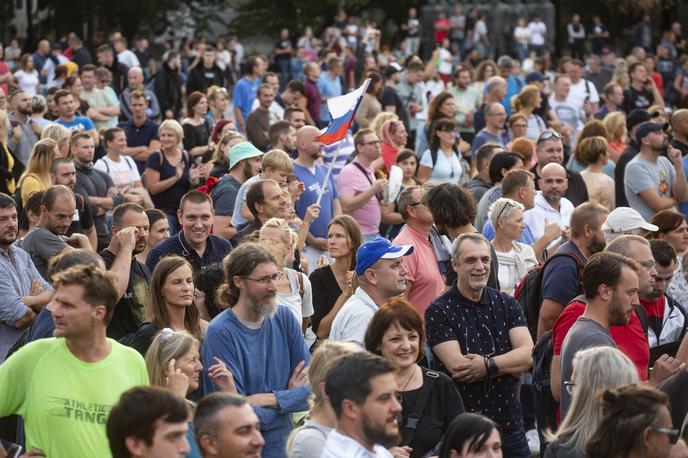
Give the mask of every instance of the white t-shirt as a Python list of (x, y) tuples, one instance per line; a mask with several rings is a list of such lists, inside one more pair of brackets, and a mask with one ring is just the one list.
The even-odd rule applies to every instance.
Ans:
[(531, 36), (531, 32), (527, 26), (523, 27), (517, 26), (514, 30), (514, 36), (515, 40), (519, 43), (526, 44), (530, 43)]
[(487, 36), (488, 34), (487, 26), (485, 22), (486, 21), (479, 20), (475, 23), (474, 34), (474, 38), (473, 36), (474, 43), (477, 43), (481, 41), (481, 37), (483, 36)]
[[(307, 276), (285, 267), (285, 271), (291, 288), (291, 293), (277, 293), (277, 303), (288, 308), (293, 312), (299, 323), (305, 318), (312, 316), (314, 312), (312, 301), (312, 291), (311, 284)], [(299, 293), (300, 288), (298, 282), (297, 275), (301, 275), (303, 282), (304, 295), (302, 299)]]
[(452, 55), (450, 51), (444, 48), (441, 48), (439, 54), (439, 62), (438, 71), (439, 73), (447, 75), (452, 73)]
[(132, 158), (128, 156), (120, 156), (120, 161), (116, 162), (106, 156), (104, 156), (95, 163), (94, 168), (108, 174), (113, 180), (115, 186), (120, 192), (124, 193), (133, 187), (135, 182), (140, 181), (141, 179), (138, 169)]
[(27, 95), (32, 96), (36, 95), (37, 91), (37, 87), (39, 83), (39, 74), (35, 69), (31, 72), (26, 72), (23, 70), (19, 70), (14, 73), (15, 80), (20, 87)]
[(536, 22), (531, 22), (528, 24), (528, 28), (531, 34), (531, 44), (536, 46), (540, 46), (545, 44), (545, 37), (547, 30), (546, 25), (541, 20)]
[(119, 53), (118, 52), (117, 58), (119, 62), (125, 65), (130, 68), (133, 67), (141, 67), (140, 63), (137, 57), (131, 50), (126, 49)]
[[(589, 101), (592, 103), (598, 103), (600, 100), (599, 95), (595, 86), (592, 82), (582, 78), (575, 84), (571, 83), (569, 95), (566, 100), (578, 108), (582, 110), (584, 102), (586, 97), (589, 97)], [(586, 83), (587, 85), (587, 91), (586, 88)]]
[(433, 168), (432, 157), (430, 149), (427, 149), (423, 154), (419, 164), (432, 169), (432, 173), (428, 180), (429, 182), (436, 183), (451, 183), (458, 184), (462, 176), (463, 170), (460, 160), (456, 154), (452, 154), (450, 157), (446, 156), (444, 152), (440, 151), (437, 152), (437, 159)]

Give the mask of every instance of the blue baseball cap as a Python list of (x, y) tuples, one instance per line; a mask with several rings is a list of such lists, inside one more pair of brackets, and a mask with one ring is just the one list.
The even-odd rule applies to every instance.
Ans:
[(358, 250), (356, 256), (356, 274), (361, 275), (380, 259), (396, 259), (413, 253), (414, 247), (410, 245), (394, 245), (387, 239), (379, 237), (372, 241), (362, 244)]

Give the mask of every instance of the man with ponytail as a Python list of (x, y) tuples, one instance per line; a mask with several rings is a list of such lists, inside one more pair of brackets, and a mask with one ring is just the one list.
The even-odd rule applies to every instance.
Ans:
[[(210, 368), (215, 362), (213, 357), (217, 357), (224, 362), (233, 376), (238, 393), (247, 397), (259, 418), (265, 442), (262, 457), (283, 457), (287, 438), (292, 428), (291, 413), (308, 410), (308, 400), (311, 390), (308, 384), (307, 367), (310, 357), (301, 329), (301, 325), (289, 309), (276, 303), (276, 296), (281, 275), (273, 256), (260, 246), (254, 243), (247, 242), (234, 249), (224, 261), (225, 281), (218, 291), (219, 298), (226, 308), (208, 326), (202, 349), (202, 366)], [(218, 390), (208, 373), (204, 371), (204, 389), (207, 394)]]

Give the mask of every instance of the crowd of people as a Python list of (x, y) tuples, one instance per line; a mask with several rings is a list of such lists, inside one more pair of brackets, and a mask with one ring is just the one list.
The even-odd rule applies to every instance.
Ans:
[[(555, 66), (550, 32), (537, 15), (514, 23), (514, 49), (494, 60), (487, 13), (457, 7), (424, 25), (412, 8), (395, 45), (383, 42), (377, 24), (340, 13), (320, 37), (307, 28), (298, 40), (283, 28), (271, 55), (246, 55), (237, 37), (169, 43), (159, 61), (141, 36), (132, 45), (118, 32), (92, 50), (75, 34), (24, 51), (15, 39), (0, 56), (0, 362), (0, 457), (357, 457), (688, 457), (688, 258), (688, 56), (678, 21), (657, 40), (648, 15), (634, 28), (632, 51), (624, 58), (598, 16), (587, 29), (576, 14), (567, 28), (568, 46)], [(346, 138), (326, 145), (320, 131), (333, 121), (327, 104), (368, 81)], [(421, 27), (433, 27), (433, 43), (421, 43)], [(419, 48), (436, 45), (431, 58), (422, 60)]]

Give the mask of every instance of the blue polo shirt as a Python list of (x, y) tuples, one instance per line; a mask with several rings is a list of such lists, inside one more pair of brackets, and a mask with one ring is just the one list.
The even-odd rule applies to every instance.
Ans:
[[(516, 241), (524, 244), (531, 245), (537, 241), (532, 233), (527, 223), (520, 237)], [(493, 227), (491, 221), (488, 219), (483, 227), (482, 233), (489, 241), (493, 240), (495, 236), (495, 232)]]
[[(134, 124), (133, 120), (120, 122), (118, 126), (124, 130), (127, 140), (127, 146), (132, 147), (149, 146), (150, 142), (154, 140), (158, 140), (158, 124), (147, 117), (146, 120), (142, 125), (138, 126)], [(145, 170), (146, 161), (134, 160), (141, 175)]]
[[(305, 187), (305, 191), (296, 202), (295, 206), (295, 210), (299, 218), (303, 219), (307, 209), (310, 205), (316, 203), (319, 192), (327, 174), (327, 168), (321, 165), (316, 165), (313, 171), (296, 163), (293, 163), (294, 172), (298, 180), (304, 183)], [(314, 237), (327, 238), (327, 226), (334, 217), (334, 199), (339, 197), (332, 175), (330, 177), (320, 204), (321, 206), (319, 216), (311, 225), (309, 231)]]
[(261, 84), (259, 79), (252, 81), (246, 77), (242, 77), (236, 84), (233, 91), (232, 98), (233, 105), (238, 108), (239, 108), (245, 121), (252, 110), (252, 106), (253, 102), (256, 97), (257, 88)]
[[(521, 307), (514, 298), (489, 287), (485, 287), (478, 303), (462, 296), (455, 285), (431, 303), (425, 313), (427, 340), (431, 348), (439, 344), (450, 341), (457, 341), (460, 346), (462, 355), (470, 353), (485, 356), (489, 355), (496, 356), (505, 354), (513, 349), (509, 337), (509, 330), (516, 327), (526, 327), (526, 321)], [(456, 383), (467, 411), (484, 414), (500, 425), (503, 431), (519, 430), (524, 427), (518, 395), (518, 379), (508, 374), (493, 378), (487, 385), (484, 380), (474, 383)], [(438, 361), (439, 368), (451, 376), (449, 371)]]
[[(570, 256), (560, 256), (548, 262), (544, 269), (542, 283), (542, 298), (552, 300), (565, 306), (568, 303), (582, 292), (582, 278), (579, 278), (576, 260)], [(573, 242), (569, 241), (561, 245), (555, 253), (570, 253), (578, 257), (582, 262), (582, 266), (586, 264), (586, 259), (578, 248)]]
[(71, 132), (78, 130), (81, 131), (93, 130), (95, 127), (93, 123), (89, 117), (85, 116), (75, 116), (73, 120), (68, 122), (58, 118), (53, 122), (55, 122), (67, 128)]
[(224, 258), (230, 251), (232, 247), (229, 241), (216, 236), (212, 234), (209, 235), (206, 247), (202, 257), (192, 248), (185, 239), (182, 230), (177, 235), (162, 241), (155, 246), (150, 252), (146, 260), (146, 265), (152, 273), (155, 267), (161, 258), (168, 256), (180, 256), (184, 258), (192, 265), (194, 272), (198, 272), (203, 267), (215, 264), (220, 264)]

